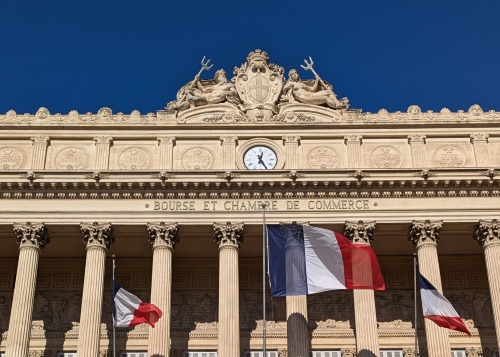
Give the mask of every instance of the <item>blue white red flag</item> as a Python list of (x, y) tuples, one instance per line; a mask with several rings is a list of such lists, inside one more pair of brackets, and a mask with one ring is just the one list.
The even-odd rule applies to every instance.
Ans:
[(118, 284), (114, 282), (114, 312), (113, 316), (116, 327), (132, 327), (144, 323), (146, 323), (154, 327), (155, 323), (162, 317), (162, 312), (159, 308), (152, 304), (142, 302), (138, 297), (123, 289)]
[(268, 244), (269, 274), (272, 296), (279, 296), (313, 294), (324, 291), (340, 289), (364, 289), (385, 290), (385, 285), (375, 253), (369, 246), (358, 244), (353, 244), (343, 236), (335, 232), (317, 227), (294, 224), (268, 225)]
[(438, 326), (462, 332), (471, 336), (471, 335), (464, 323), (450, 302), (440, 293), (437, 290), (428, 280), (419, 273), (419, 278), (421, 290), (421, 297), (424, 317), (436, 323)]

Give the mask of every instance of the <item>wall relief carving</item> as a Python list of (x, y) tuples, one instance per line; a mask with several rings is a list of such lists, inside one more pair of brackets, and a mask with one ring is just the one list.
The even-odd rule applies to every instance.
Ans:
[(136, 147), (132, 147), (125, 150), (120, 154), (117, 161), (119, 168), (129, 170), (143, 170), (148, 168), (150, 164), (151, 160), (150, 154), (145, 150), (141, 148)]
[(211, 168), (213, 164), (214, 158), (212, 153), (206, 149), (201, 147), (189, 149), (182, 154), (182, 164), (185, 169), (193, 169), (200, 170), (207, 169)]
[(87, 167), (88, 159), (88, 153), (83, 148), (77, 147), (69, 147), (61, 150), (55, 155), (54, 161), (54, 165), (57, 169), (64, 170), (78, 170), (83, 169)]
[(0, 147), (0, 170), (15, 170), (21, 168), (24, 163), (26, 157), (24, 152), (14, 147)]
[(7, 303), (7, 300), (5, 296), (0, 296), (0, 332), (2, 331), (6, 331), (8, 328), (9, 319), (10, 315), (10, 304)]
[(337, 152), (333, 149), (328, 147), (322, 146), (324, 147), (317, 147), (309, 151), (307, 155), (307, 162), (309, 166), (313, 169), (328, 169), (337, 168), (339, 161), (339, 156)]
[(463, 149), (457, 146), (451, 145), (443, 145), (436, 150), (433, 157), (435, 162), (436, 166), (441, 167), (461, 167), (465, 166), (466, 160), (466, 155)]
[(354, 304), (352, 294), (335, 291), (333, 292), (323, 293), (320, 295), (309, 295), (307, 301), (308, 309), (309, 327), (312, 329), (324, 328), (340, 329), (351, 328), (354, 324)]
[(370, 155), (370, 162), (373, 168), (400, 168), (403, 163), (402, 155), (394, 146), (384, 145), (383, 146), (379, 146), (372, 151)]
[(32, 329), (39, 329), (47, 331), (66, 331), (70, 330), (74, 327), (74, 323), (79, 321), (81, 304), (81, 295), (77, 294), (70, 294), (66, 295), (56, 294), (42, 294), (40, 293), (35, 296), (33, 312), (33, 320)]

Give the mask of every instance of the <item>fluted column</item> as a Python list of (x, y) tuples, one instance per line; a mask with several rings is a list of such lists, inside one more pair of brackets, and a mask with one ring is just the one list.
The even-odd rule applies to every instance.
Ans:
[(83, 223), (80, 225), (86, 247), (86, 260), (83, 291), (82, 298), (79, 335), (77, 351), (79, 357), (95, 357), (99, 355), (100, 332), (103, 296), (105, 265), (106, 252), (110, 245), (114, 242), (113, 229), (110, 223), (99, 224), (95, 222), (91, 224)]
[(17, 242), (19, 245), (19, 256), (9, 326), (6, 351), (6, 356), (28, 356), (28, 352), (30, 340), (30, 334), (37, 276), (39, 257), (41, 251), (50, 241), (47, 229), (43, 223), (35, 224), (29, 222), (25, 224), (14, 224), (14, 231), (17, 237)]
[[(309, 357), (309, 344), (307, 299), (307, 295), (295, 295), (293, 296), (286, 296), (287, 337), (287, 343), (288, 357)], [(285, 260), (292, 266), (296, 266), (301, 267), (305, 266), (304, 244), (302, 230), (302, 226), (295, 223), (288, 225), (282, 225), (282, 229), (291, 230), (284, 234), (290, 238), (286, 240), (285, 250)], [(299, 269), (297, 271), (293, 269), (290, 273), (292, 276), (287, 276), (287, 290), (306, 291), (306, 286), (295, 286), (295, 282), (301, 280), (294, 276), (294, 274), (302, 275), (303, 272)], [(290, 284), (294, 284), (293, 288)]]
[(500, 348), (500, 282), (499, 278), (500, 274), (500, 223), (495, 219), (493, 220), (480, 220), (476, 228), (474, 239), (482, 246), (484, 253), (487, 271), (489, 286), (491, 300), (494, 319), (497, 342), (497, 347)]
[(100, 136), (98, 137), (94, 137), (96, 148), (96, 154), (95, 167), (97, 171), (101, 169), (106, 170), (109, 168), (109, 156), (110, 146), (112, 142), (113, 138), (109, 136)]
[(173, 146), (174, 148), (176, 137), (158, 137), (157, 139), (159, 143), (159, 169), (173, 169)]
[(284, 140), (286, 159), (284, 169), (299, 169), (299, 156), (298, 147), (300, 143), (300, 136), (294, 135), (286, 135), (282, 137), (283, 142)]
[[(428, 279), (436, 288), (442, 294), (442, 288), (440, 270), (437, 251), (437, 244), (439, 240), (439, 234), (443, 221), (434, 221), (426, 220), (424, 221), (413, 221), (410, 227), (410, 233), (409, 238), (416, 248), (417, 252), (419, 269), (420, 273)], [(425, 319), (425, 323), (426, 337), (429, 357), (449, 357), (451, 352), (450, 347), (448, 330), (440, 327), (430, 320)]]
[(235, 169), (236, 160), (235, 159), (236, 155), (235, 151), (238, 138), (237, 136), (221, 136), (220, 138), (222, 147), (222, 151), (223, 169)]
[(487, 145), (488, 141), (489, 135), (485, 134), (477, 133), (479, 134), (471, 134), (470, 137), (472, 145), (473, 145), (476, 163), (476, 166), (481, 167), (487, 167), (490, 165), (489, 161)]
[(363, 157), (361, 149), (362, 139), (362, 135), (349, 135), (344, 137), (347, 148), (348, 163), (350, 168), (361, 168), (363, 164)]
[[(379, 356), (379, 348), (376, 311), (374, 291), (370, 289), (353, 289), (355, 316), (355, 325), (357, 353), (357, 357), (370, 357)], [(373, 234), (375, 230), (375, 221), (365, 222), (362, 221), (354, 222), (345, 221), (344, 234), (352, 243), (370, 246), (370, 244), (373, 240)], [(352, 272), (354, 275), (354, 280), (357, 280), (356, 275), (363, 275), (359, 281), (366, 281), (372, 277), (370, 269), (359, 269)]]
[(425, 153), (425, 142), (426, 136), (419, 134), (412, 134), (408, 136), (408, 140), (410, 147), (412, 157), (413, 167), (416, 168), (422, 168), (426, 166)]
[(163, 313), (163, 317), (156, 323), (155, 328), (149, 327), (148, 352), (148, 356), (159, 356), (168, 357), (170, 350), (171, 297), (172, 277), (172, 254), (176, 244), (179, 242), (178, 231), (178, 223), (168, 224), (162, 222), (158, 223), (147, 223), (147, 229), (149, 236), (149, 240), (153, 247), (153, 260), (151, 290), (151, 302), (160, 308)]
[(224, 224), (218, 223), (213, 224), (214, 235), (215, 241), (219, 249), (219, 310), (218, 321), (219, 325), (218, 330), (218, 357), (231, 357), (240, 356), (240, 330), (239, 307), (239, 283), (238, 252), (243, 239), (244, 223), (232, 224), (228, 222)]
[(46, 156), (47, 148), (50, 138), (47, 136), (37, 136), (35, 137), (31, 137), (32, 145), (32, 156), (31, 169), (44, 169), (45, 167)]

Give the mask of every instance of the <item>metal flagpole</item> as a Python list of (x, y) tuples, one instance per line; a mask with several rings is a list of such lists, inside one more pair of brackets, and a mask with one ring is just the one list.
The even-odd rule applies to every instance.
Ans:
[(113, 357), (116, 357), (116, 333), (115, 320), (115, 316), (114, 316), (116, 313), (114, 303), (114, 292), (115, 272), (115, 256), (113, 253), (112, 258), (112, 302), (113, 306), (112, 313), (113, 333)]
[(261, 205), (263, 212), (263, 218), (262, 235), (263, 239), (262, 242), (263, 248), (262, 269), (263, 267), (262, 274), (262, 289), (263, 299), (262, 297), (263, 303), (263, 357), (267, 357), (266, 350), (266, 255), (267, 239), (266, 218), (266, 214), (265, 216), (266, 209), (269, 204), (263, 203)]
[(415, 337), (415, 356), (419, 355), (418, 354), (418, 345), (417, 324), (417, 320), (418, 316), (417, 311), (417, 254), (415, 253), (413, 254), (414, 266), (414, 317)]

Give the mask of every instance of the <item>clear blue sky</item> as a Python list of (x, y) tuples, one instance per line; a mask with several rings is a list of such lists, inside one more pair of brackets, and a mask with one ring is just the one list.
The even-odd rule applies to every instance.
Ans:
[(292, 68), (299, 68), (303, 79), (312, 76), (298, 67), (305, 57), (313, 56), (315, 68), (322, 78), (331, 82), (340, 97), (348, 96), (352, 107), (374, 112), (382, 108), (405, 111), (410, 104), (417, 104), (424, 110), (467, 109), (474, 103), (480, 104), (484, 110), (500, 110), (500, 1), (402, 0), (317, 1), (311, 0), (289, 1), (163, 0), (159, 1), (61, 0), (1, 0), (0, 8), (0, 114), (12, 109), (19, 113), (34, 112), (43, 105), (53, 113), (67, 113), (74, 108), (82, 114), (108, 105), (115, 112), (129, 113), (136, 108), (144, 113), (161, 109), (175, 97), (177, 90), (197, 73), (202, 55), (206, 55), (216, 65), (204, 78), (212, 78), (215, 69), (223, 68), (231, 74), (233, 66), (243, 63), (249, 51), (259, 48), (268, 52), (272, 62), (285, 66), (285, 73)]

